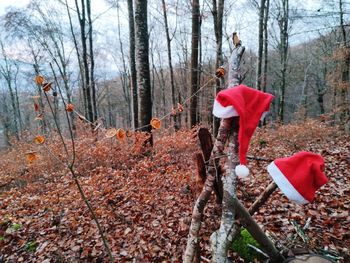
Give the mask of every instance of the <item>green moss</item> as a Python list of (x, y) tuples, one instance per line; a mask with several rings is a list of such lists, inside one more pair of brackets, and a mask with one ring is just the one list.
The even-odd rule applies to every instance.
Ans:
[(17, 223), (13, 223), (11, 226), (12, 229), (16, 231), (21, 229), (22, 227), (22, 225)]
[(30, 241), (26, 243), (24, 247), (25, 251), (30, 252), (35, 252), (38, 246), (38, 243), (34, 241)]
[(4, 237), (2, 236), (0, 236), (0, 241), (3, 241), (4, 239)]
[(260, 139), (259, 141), (259, 145), (262, 147), (264, 147), (268, 144), (267, 143), (264, 139)]
[(260, 249), (260, 245), (258, 243), (250, 234), (245, 228), (241, 228), (239, 236), (233, 241), (232, 245), (232, 249), (239, 254), (239, 256), (245, 260), (247, 262), (253, 262), (255, 258), (256, 259), (261, 259), (261, 254), (257, 253), (254, 249), (248, 246), (248, 244), (252, 245)]

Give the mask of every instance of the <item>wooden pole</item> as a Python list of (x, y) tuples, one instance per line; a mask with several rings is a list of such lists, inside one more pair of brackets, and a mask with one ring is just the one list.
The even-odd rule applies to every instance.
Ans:
[(225, 144), (230, 134), (233, 119), (231, 118), (229, 119), (223, 119), (220, 124), (218, 135), (214, 144), (213, 150), (211, 154), (211, 158), (209, 160), (208, 170), (208, 174), (206, 179), (205, 184), (197, 200), (193, 209), (192, 218), (185, 253), (183, 259), (183, 263), (191, 263), (195, 260), (195, 255), (198, 255), (199, 239), (199, 233), (201, 226), (201, 221), (203, 216), (203, 212), (206, 205), (210, 197), (213, 190), (214, 183), (217, 178), (217, 172), (219, 165), (220, 156), (222, 156)]
[(254, 238), (262, 247), (262, 249), (270, 257), (271, 261), (268, 262), (277, 262), (275, 263), (283, 262), (284, 260), (283, 256), (277, 250), (272, 242), (265, 234), (261, 229), (254, 219), (253, 219), (248, 210), (246, 210), (244, 206), (241, 204), (237, 198), (233, 198), (231, 201), (233, 206), (234, 206), (236, 212), (240, 219), (241, 224), (245, 227)]
[(212, 234), (210, 238), (212, 250), (212, 262), (222, 263), (224, 262), (228, 262), (227, 256), (227, 252), (229, 248), (235, 234), (235, 214), (236, 212), (232, 200), (236, 198), (236, 181), (235, 168), (239, 163), (238, 151), (239, 151), (238, 135), (239, 127), (239, 117), (234, 117), (233, 122), (232, 129), (233, 133), (229, 140), (229, 147), (228, 152), (229, 154), (227, 164), (228, 162), (228, 168), (229, 174), (223, 177), (222, 176), (223, 186), (223, 191), (222, 212), (220, 228)]

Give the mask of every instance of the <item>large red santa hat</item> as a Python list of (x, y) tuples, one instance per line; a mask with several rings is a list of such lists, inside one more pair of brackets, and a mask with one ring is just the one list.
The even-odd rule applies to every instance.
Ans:
[(240, 125), (238, 137), (239, 143), (239, 153), (240, 165), (236, 166), (236, 172), (237, 176), (242, 177), (248, 176), (249, 172), (248, 168), (244, 165), (248, 162), (246, 158), (250, 140), (261, 118), (265, 116), (262, 115), (269, 110), (270, 104), (274, 96), (270, 94), (259, 91), (244, 85), (239, 85), (219, 92), (214, 102), (213, 113), (217, 118), (228, 118), (236, 116), (240, 116), (239, 125)]
[(324, 161), (321, 156), (310, 152), (300, 152), (290, 157), (278, 159), (272, 162), (267, 168), (268, 171), (274, 181), (285, 195), (292, 201), (294, 201), (299, 204), (305, 204), (310, 202), (314, 199), (315, 193), (321, 186), (328, 182), (328, 180), (324, 173)]

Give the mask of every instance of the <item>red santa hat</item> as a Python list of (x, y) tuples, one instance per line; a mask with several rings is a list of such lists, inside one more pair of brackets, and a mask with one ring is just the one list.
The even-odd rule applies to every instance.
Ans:
[(289, 200), (294, 201), (299, 204), (305, 204), (310, 202), (314, 199), (315, 193), (321, 186), (328, 182), (328, 180), (324, 173), (324, 161), (321, 156), (310, 152), (300, 152), (290, 157), (278, 159), (272, 162), (267, 168), (269, 173), (282, 192), (287, 196)]
[(219, 92), (214, 102), (213, 113), (217, 118), (228, 118), (236, 116), (240, 116), (239, 125), (240, 125), (238, 137), (239, 143), (239, 153), (240, 165), (236, 166), (236, 172), (237, 176), (242, 177), (248, 176), (249, 172), (248, 168), (244, 165), (248, 162), (246, 157), (250, 140), (258, 124), (260, 119), (264, 117), (266, 112), (269, 110), (270, 104), (274, 96), (246, 86), (244, 85), (239, 85)]

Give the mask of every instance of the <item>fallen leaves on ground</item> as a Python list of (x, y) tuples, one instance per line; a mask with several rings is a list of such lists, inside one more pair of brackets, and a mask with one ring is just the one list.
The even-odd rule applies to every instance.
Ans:
[[(198, 150), (197, 141), (192, 131), (181, 131), (171, 135), (166, 132), (155, 134), (153, 150), (142, 145), (147, 135), (138, 134), (125, 138), (125, 142), (112, 141), (102, 136), (81, 133), (76, 140), (76, 171), (85, 193), (90, 201), (106, 233), (116, 262), (180, 262), (185, 248), (192, 211), (196, 196), (194, 154)], [(7, 262), (59, 262), (68, 261), (99, 262), (108, 260), (96, 227), (68, 171), (61, 163), (67, 159), (59, 146), (59, 140), (53, 136), (47, 146), (54, 158), (42, 148), (38, 149), (42, 158), (30, 165), (15, 156), (17, 151), (32, 147), (24, 143), (19, 144), (4, 154), (0, 162), (0, 256)], [(319, 190), (313, 203), (303, 206), (290, 203), (278, 189), (254, 216), (257, 221), (272, 238), (276, 240), (279, 247), (301, 246), (302, 242), (296, 234), (292, 220), (302, 227), (310, 217), (310, 224), (304, 233), (310, 238), (308, 247), (315, 250), (326, 248), (340, 255), (346, 255), (350, 246), (349, 186), (350, 138), (318, 122), (306, 123), (258, 130), (252, 142), (250, 155), (272, 159), (290, 155), (300, 150), (312, 151), (322, 155), (326, 162), (326, 174), (331, 181)], [(238, 194), (247, 208), (271, 181), (266, 171), (267, 162), (251, 160), (249, 166), (252, 175), (240, 183)], [(209, 236), (219, 225), (220, 209), (212, 197), (205, 211), (201, 233), (202, 256), (210, 259)]]

